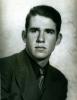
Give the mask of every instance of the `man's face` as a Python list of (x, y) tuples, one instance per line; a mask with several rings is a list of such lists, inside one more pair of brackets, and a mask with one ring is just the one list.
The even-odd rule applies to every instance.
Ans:
[(56, 29), (56, 25), (54, 21), (49, 18), (43, 16), (37, 15), (36, 16), (32, 16), (30, 20), (29, 28), (28, 28), (26, 40), (26, 47), (29, 54), (36, 59), (40, 59), (39, 60), (43, 59), (48, 58), (54, 49), (56, 44), (56, 37), (57, 39), (56, 35), (57, 37)]

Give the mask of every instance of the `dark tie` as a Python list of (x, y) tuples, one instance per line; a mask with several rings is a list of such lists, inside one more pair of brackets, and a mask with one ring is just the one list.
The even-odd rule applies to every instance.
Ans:
[(39, 88), (41, 92), (42, 94), (44, 90), (44, 73), (42, 69), (40, 67), (40, 71), (39, 84)]

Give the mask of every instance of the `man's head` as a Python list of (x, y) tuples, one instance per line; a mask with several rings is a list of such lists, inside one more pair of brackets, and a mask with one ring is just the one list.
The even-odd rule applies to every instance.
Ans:
[(25, 26), (26, 30), (23, 34), (23, 36), (22, 34), (23, 38), (26, 42), (26, 48), (28, 53), (34, 58), (38, 60), (40, 60), (44, 59), (49, 58), (50, 55), (53, 51), (58, 40), (60, 40), (61, 37), (60, 37), (59, 33), (61, 25), (61, 19), (60, 14), (53, 8), (48, 6), (44, 6), (40, 5), (42, 6), (37, 6), (31, 9), (28, 15), (27, 14), (26, 22)]
[(57, 35), (59, 33), (61, 26), (61, 17), (59, 12), (55, 9), (49, 6), (43, 5), (39, 5), (41, 6), (36, 6), (32, 8), (26, 18), (26, 25), (25, 23), (26, 32), (27, 32), (30, 22), (31, 17), (34, 16), (38, 15), (46, 17), (51, 19), (56, 23)]

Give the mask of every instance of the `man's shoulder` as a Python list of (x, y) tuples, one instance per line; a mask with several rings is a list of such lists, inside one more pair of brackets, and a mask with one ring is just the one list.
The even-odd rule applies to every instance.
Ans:
[(19, 52), (6, 57), (0, 58), (0, 64), (3, 63), (8, 63), (9, 64), (15, 61), (16, 61), (17, 58), (19, 58), (19, 59), (24, 56), (25, 56), (25, 50), (23, 50)]
[(53, 79), (53, 80), (57, 81), (61, 81), (67, 83), (67, 79), (65, 75), (63, 74), (65, 73), (63, 73), (58, 69), (51, 65), (49, 67), (49, 72), (51, 75)]
[(25, 49), (17, 53), (15, 53), (11, 55), (4, 57), (0, 58), (0, 61), (8, 60), (15, 59), (15, 57), (20, 56), (22, 56), (24, 54), (25, 50)]
[(20, 60), (24, 58), (24, 56), (25, 50), (22, 50), (21, 52), (13, 54), (13, 55), (6, 57), (0, 58), (0, 65), (1, 69), (6, 68), (4, 69), (8, 68), (6, 69), (11, 68), (12, 68), (17, 64), (18, 60)]

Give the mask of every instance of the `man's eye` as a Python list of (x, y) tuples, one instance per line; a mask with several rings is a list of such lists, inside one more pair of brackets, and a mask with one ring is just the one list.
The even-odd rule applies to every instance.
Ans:
[(29, 32), (36, 33), (38, 30), (34, 28), (33, 28), (29, 30), (31, 31)]
[(46, 30), (46, 33), (51, 34), (55, 33), (54, 32), (54, 30)]
[(35, 29), (33, 29), (29, 31), (33, 32), (37, 32), (36, 31)]

